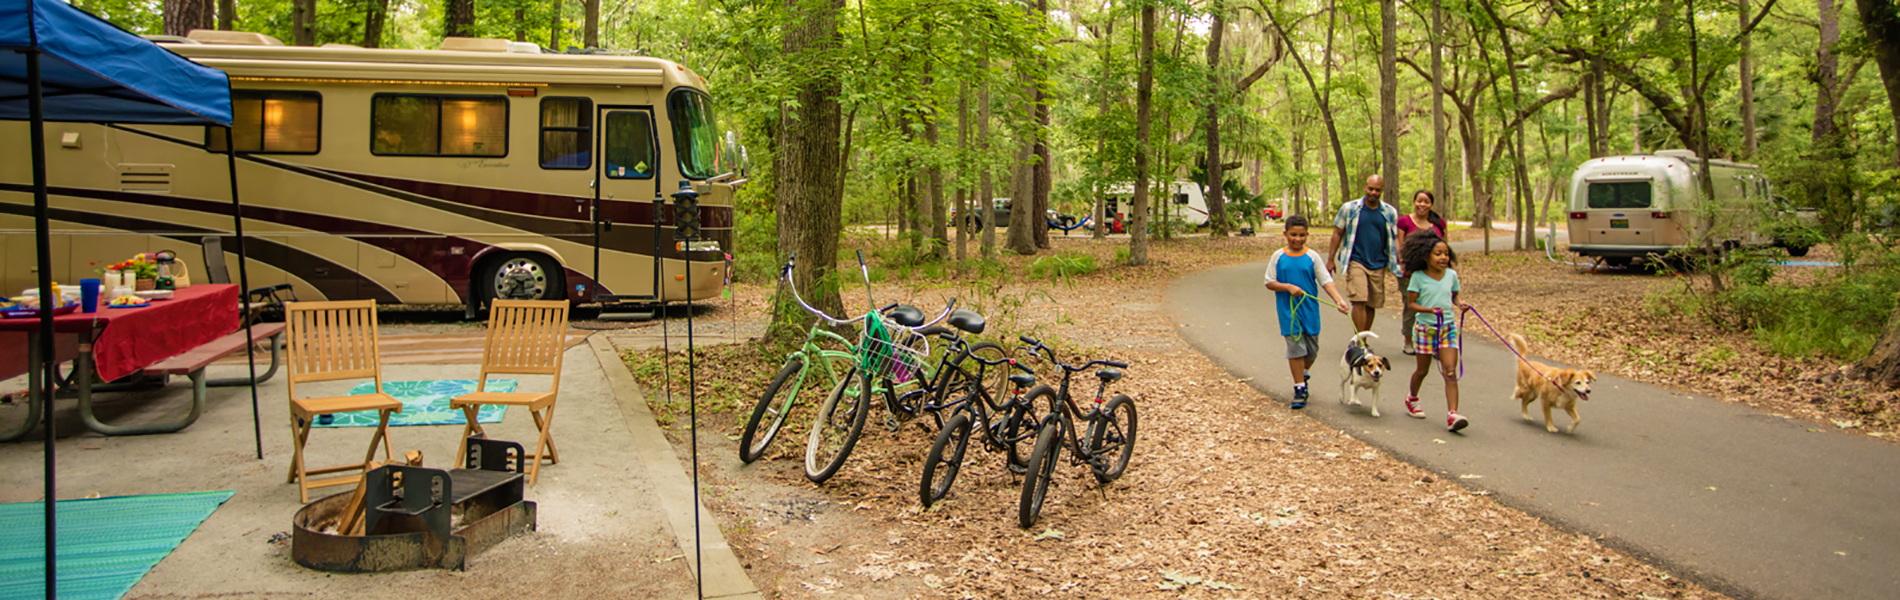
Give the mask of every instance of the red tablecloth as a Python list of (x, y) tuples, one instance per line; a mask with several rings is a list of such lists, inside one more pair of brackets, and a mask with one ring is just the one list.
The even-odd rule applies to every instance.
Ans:
[[(238, 327), (238, 285), (199, 284), (178, 290), (172, 299), (154, 302), (143, 308), (110, 308), (102, 306), (94, 313), (73, 312), (53, 319), (56, 333), (84, 334), (98, 327), (102, 330), (93, 347), (96, 370), (102, 380), (111, 381), (230, 333)], [(35, 332), (39, 326), (38, 318), (0, 319), (0, 332)]]

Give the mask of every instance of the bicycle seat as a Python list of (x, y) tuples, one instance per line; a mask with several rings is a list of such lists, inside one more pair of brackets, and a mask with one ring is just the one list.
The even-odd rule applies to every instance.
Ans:
[(1121, 370), (1113, 368), (1104, 368), (1096, 371), (1096, 376), (1104, 383), (1111, 383), (1120, 379), (1123, 375)]
[(1008, 379), (1018, 389), (1026, 388), (1036, 383), (1036, 379), (1033, 374), (1025, 373), (1016, 373), (1009, 376)]
[(970, 334), (979, 334), (984, 331), (986, 323), (984, 317), (977, 313), (966, 309), (955, 309), (946, 320), (950, 325)]
[(905, 327), (917, 327), (925, 323), (925, 316), (921, 310), (909, 305), (899, 305), (884, 313), (894, 322)]

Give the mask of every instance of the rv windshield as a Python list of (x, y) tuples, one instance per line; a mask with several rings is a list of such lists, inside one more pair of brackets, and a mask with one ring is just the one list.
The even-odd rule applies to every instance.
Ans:
[(688, 89), (678, 89), (673, 92), (668, 100), (669, 116), (673, 127), (674, 145), (683, 177), (691, 179), (704, 179), (719, 175), (730, 159), (722, 160), (721, 154), (722, 146), (711, 99), (702, 92)]
[(1651, 207), (1652, 195), (1651, 183), (1647, 181), (1637, 181), (1633, 182), (1594, 182), (1589, 185), (1588, 200), (1588, 207), (1594, 209), (1623, 209), (1646, 208)]

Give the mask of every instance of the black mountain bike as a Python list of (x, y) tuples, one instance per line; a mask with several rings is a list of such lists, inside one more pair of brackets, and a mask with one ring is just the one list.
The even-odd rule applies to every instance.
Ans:
[(926, 508), (945, 497), (960, 471), (973, 431), (982, 432), (978, 438), (985, 450), (1006, 452), (1009, 470), (1018, 473), (1026, 472), (1026, 457), (1039, 425), (1033, 412), (1035, 403), (1023, 391), (1036, 383), (1033, 371), (1012, 359), (972, 356), (978, 364), (978, 379), (988, 382), (986, 370), (996, 366), (1001, 373), (1013, 368), (1023, 372), (1010, 374), (1006, 380), (1015, 388), (1007, 397), (990, 385), (976, 386), (951, 410), (949, 419), (942, 426), (926, 458), (919, 489), (919, 501)]
[[(1031, 404), (1046, 396), (1050, 399), (1051, 412), (1042, 419), (1035, 443), (1027, 461), (1019, 508), (1019, 526), (1026, 528), (1031, 527), (1039, 515), (1064, 442), (1070, 450), (1072, 463), (1088, 465), (1098, 482), (1106, 484), (1123, 475), (1137, 439), (1138, 420), (1133, 399), (1118, 393), (1104, 402), (1107, 386), (1123, 377), (1124, 362), (1096, 360), (1077, 366), (1062, 363), (1052, 350), (1037, 340), (1022, 335), (1021, 340), (1033, 354), (1039, 355), (1063, 372), (1059, 390), (1053, 390), (1046, 385), (1038, 385), (1028, 393)], [(1095, 371), (1099, 384), (1089, 411), (1083, 412), (1070, 395), (1072, 375), (1097, 365), (1106, 367)], [(1077, 421), (1087, 422), (1088, 429), (1085, 436), (1078, 432)]]

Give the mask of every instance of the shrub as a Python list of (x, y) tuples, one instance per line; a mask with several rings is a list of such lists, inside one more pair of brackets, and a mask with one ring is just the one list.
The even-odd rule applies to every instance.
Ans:
[(1039, 258), (1029, 265), (1028, 270), (1031, 277), (1048, 279), (1052, 282), (1067, 282), (1074, 277), (1090, 274), (1098, 269), (1093, 256), (1071, 253), (1060, 253)]

